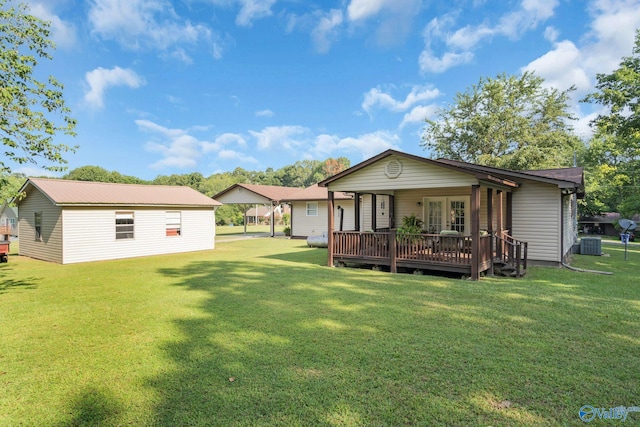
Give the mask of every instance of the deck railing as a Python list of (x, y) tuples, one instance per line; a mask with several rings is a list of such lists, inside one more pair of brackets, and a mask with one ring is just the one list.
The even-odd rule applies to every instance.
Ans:
[(495, 239), (496, 251), (496, 256), (497, 260), (513, 267), (516, 273), (516, 277), (521, 277), (527, 268), (528, 246), (528, 242), (518, 240), (509, 235), (506, 231), (500, 233), (496, 233)]
[[(374, 232), (338, 231), (333, 232), (333, 257), (375, 262), (382, 264), (393, 265), (397, 262), (433, 263), (463, 266), (470, 266), (472, 262), (472, 238), (468, 236), (455, 236), (435, 234), (398, 234), (395, 229), (389, 231)], [(479, 265), (484, 269), (488, 267), (492, 259), (492, 240), (490, 235), (480, 236), (479, 253)]]

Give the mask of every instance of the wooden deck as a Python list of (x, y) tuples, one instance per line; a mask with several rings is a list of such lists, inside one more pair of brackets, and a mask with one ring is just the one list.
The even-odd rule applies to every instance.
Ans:
[[(334, 262), (347, 262), (386, 266), (394, 272), (400, 267), (429, 270), (447, 271), (465, 274), (470, 274), (472, 266), (472, 238), (468, 236), (445, 236), (433, 234), (405, 235), (397, 235), (394, 230), (383, 232), (333, 232), (333, 256)], [(479, 255), (479, 272), (485, 271), (491, 268), (492, 262), (492, 235), (480, 236)]]

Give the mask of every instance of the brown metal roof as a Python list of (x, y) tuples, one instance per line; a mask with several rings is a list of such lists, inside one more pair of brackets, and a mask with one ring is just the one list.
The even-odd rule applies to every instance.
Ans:
[(116, 205), (137, 206), (150, 205), (165, 206), (213, 207), (222, 205), (221, 203), (189, 187), (181, 186), (147, 185), (92, 182), (42, 178), (29, 178), (21, 190), (29, 192), (32, 187), (37, 188), (56, 205), (105, 205), (112, 206)]
[(584, 196), (584, 181), (583, 168), (579, 167), (538, 170), (525, 170), (519, 171), (474, 164), (448, 159), (437, 159), (438, 162), (449, 164), (494, 174), (512, 179), (525, 179), (553, 184), (561, 188), (575, 190), (579, 198)]
[(213, 196), (214, 198), (218, 198), (232, 190), (240, 187), (273, 201), (278, 202), (288, 197), (287, 196), (300, 190), (300, 188), (293, 187), (275, 186), (255, 184), (246, 184), (238, 183), (231, 186), (219, 193)]
[[(321, 187), (317, 184), (304, 188), (290, 195), (281, 201), (286, 201), (290, 202), (294, 201), (321, 200), (328, 200), (328, 189), (325, 187)], [(354, 195), (347, 193), (338, 192), (334, 193), (334, 200), (343, 200), (352, 199)]]

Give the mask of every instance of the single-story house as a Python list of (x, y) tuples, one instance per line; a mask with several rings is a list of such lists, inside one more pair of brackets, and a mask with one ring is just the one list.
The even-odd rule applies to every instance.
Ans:
[(188, 187), (174, 186), (121, 184), (37, 178), (29, 178), (20, 190), (25, 196), (17, 202), (19, 209), (20, 255), (63, 264), (164, 254), (213, 249), (215, 237), (215, 209), (220, 203)]
[[(584, 196), (583, 168), (569, 168), (534, 171), (514, 171), (443, 159), (433, 160), (393, 150), (387, 151), (324, 180), (319, 184), (328, 190), (328, 228), (334, 230), (329, 236), (328, 265), (351, 262), (387, 266), (393, 273), (399, 268), (459, 272), (477, 280), (482, 272), (493, 272), (494, 262), (516, 263), (515, 275), (522, 275), (527, 262), (557, 266), (567, 261), (577, 237), (576, 199)], [(353, 230), (335, 231), (335, 195), (340, 192), (354, 193)], [(423, 224), (420, 235), (398, 235), (398, 228), (404, 217), (416, 216)], [(362, 209), (370, 219), (368, 224), (361, 223)]]
[(14, 241), (18, 239), (18, 207), (10, 206), (8, 202), (4, 202), (0, 207), (0, 240), (4, 240), (7, 235), (9, 241)]
[[(291, 238), (306, 238), (310, 236), (318, 236), (326, 234), (328, 229), (328, 217), (327, 213), (328, 195), (327, 188), (315, 184), (304, 189), (299, 189), (281, 201), (291, 205)], [(339, 231), (348, 230), (353, 230), (354, 224), (353, 208), (354, 210), (353, 194), (343, 193), (339, 192), (334, 194), (335, 207), (334, 207), (335, 229)]]
[[(618, 236), (620, 232), (614, 225), (618, 220), (622, 219), (620, 213), (614, 212), (607, 212), (602, 215), (586, 217), (581, 217), (579, 220), (579, 229), (581, 233), (614, 236)], [(637, 223), (640, 223), (640, 215), (634, 215), (631, 219)]]

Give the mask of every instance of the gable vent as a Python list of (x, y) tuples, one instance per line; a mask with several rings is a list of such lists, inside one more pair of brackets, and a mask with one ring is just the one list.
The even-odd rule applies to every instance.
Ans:
[(388, 162), (385, 166), (385, 174), (388, 178), (392, 179), (396, 178), (400, 176), (402, 172), (402, 164), (399, 160), (393, 159)]

